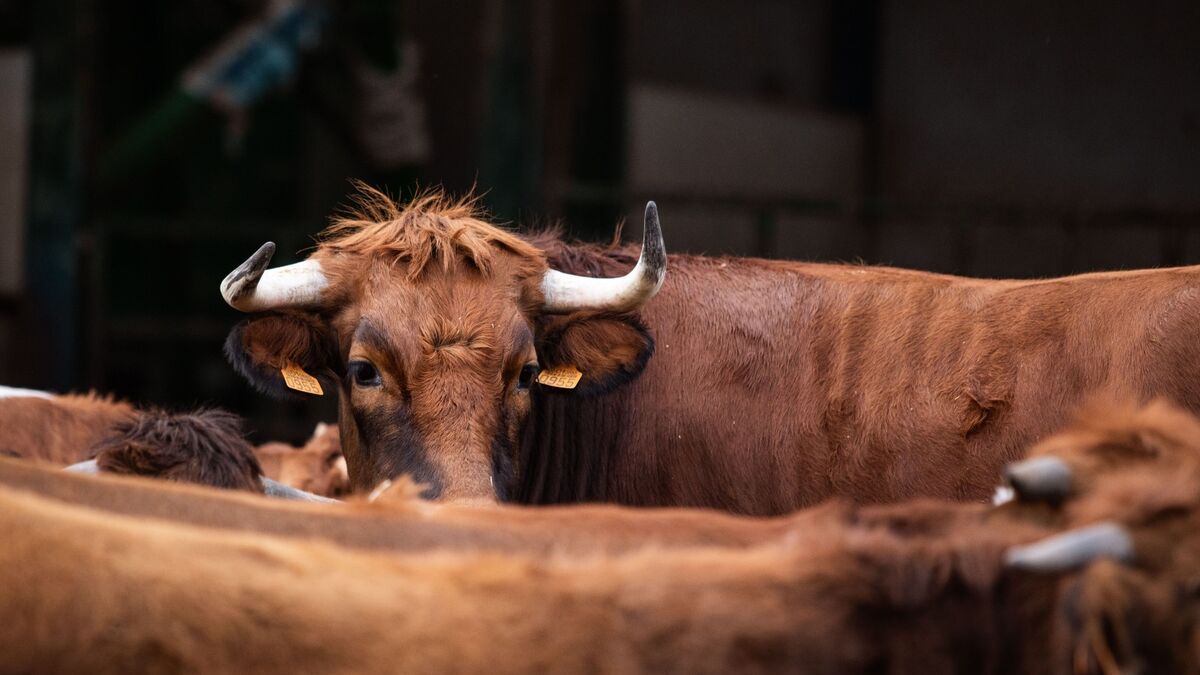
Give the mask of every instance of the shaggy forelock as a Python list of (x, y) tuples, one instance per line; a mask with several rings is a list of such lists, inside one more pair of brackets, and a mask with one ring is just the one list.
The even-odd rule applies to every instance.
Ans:
[(355, 182), (356, 194), (351, 197), (352, 205), (334, 220), (322, 234), (319, 249), (323, 252), (373, 256), (407, 263), (407, 278), (416, 280), (430, 264), (439, 264), (447, 272), (459, 261), (465, 261), (484, 275), (490, 275), (495, 266), (496, 252), (503, 251), (515, 255), (534, 266), (545, 266), (545, 256), (540, 249), (513, 233), (486, 222), (477, 196), (449, 197), (439, 190), (430, 190), (420, 193), (405, 205), (400, 205), (384, 193), (363, 183)]

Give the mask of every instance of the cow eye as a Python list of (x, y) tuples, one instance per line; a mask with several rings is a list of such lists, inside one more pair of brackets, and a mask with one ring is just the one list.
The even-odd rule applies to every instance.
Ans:
[(361, 360), (351, 361), (348, 365), (348, 372), (355, 385), (362, 387), (376, 387), (382, 384), (381, 376), (375, 366), (367, 361)]
[(529, 363), (524, 365), (518, 377), (517, 386), (518, 390), (526, 390), (531, 386), (532, 382), (539, 372), (539, 366), (535, 363)]

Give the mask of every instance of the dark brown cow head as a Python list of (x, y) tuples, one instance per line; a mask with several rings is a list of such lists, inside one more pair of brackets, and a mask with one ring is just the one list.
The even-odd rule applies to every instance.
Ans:
[(1010, 515), (1027, 516), (1042, 505), (1051, 526), (1071, 529), (1039, 542), (1010, 549), (1006, 555), (1010, 567), (1040, 573), (1078, 573), (1063, 580), (1060, 598), (1059, 642), (1070, 646), (1072, 672), (1197, 672), (1200, 654), (1200, 526), (1200, 419), (1159, 399), (1143, 406), (1095, 403), (1083, 409), (1073, 425), (1034, 446), (1030, 458), (1010, 466), (1006, 473), (1017, 499), (1005, 508)]
[(233, 366), (265, 393), (290, 394), (280, 370), (294, 365), (340, 392), (340, 430), (351, 482), (358, 491), (404, 473), (429, 486), (427, 497), (450, 499), (503, 499), (514, 474), (515, 449), (530, 411), (530, 392), (541, 369), (575, 368), (583, 374), (573, 393), (582, 396), (606, 390), (636, 377), (653, 351), (653, 340), (633, 313), (656, 293), (665, 275), (666, 259), (654, 204), (647, 205), (643, 251), (635, 268), (622, 278), (601, 279), (573, 276), (549, 269), (543, 251), (527, 240), (482, 221), (471, 201), (454, 201), (428, 194), (401, 208), (379, 192), (364, 188), (355, 214), (335, 221), (313, 254), (305, 262), (267, 271), (274, 248), (269, 242), (223, 281), (222, 294), (230, 305), (245, 312), (269, 312), (235, 327), (225, 347)]

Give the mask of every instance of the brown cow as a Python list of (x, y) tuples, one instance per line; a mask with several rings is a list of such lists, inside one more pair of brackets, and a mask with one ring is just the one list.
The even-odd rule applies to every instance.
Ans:
[(1200, 544), (1200, 420), (1161, 399), (1144, 406), (1099, 402), (1085, 408), (1071, 427), (1034, 446), (1028, 459), (1008, 467), (1007, 476), (1017, 499), (991, 513), (993, 518), (1014, 518), (1055, 528), (1080, 528), (1035, 545), (1014, 549), (1009, 555), (1011, 563), (1022, 568), (1060, 573), (1087, 565), (1099, 556), (1112, 559), (1093, 564), (1061, 591), (1066, 603), (1056, 627), (1058, 643), (1071, 644), (1074, 672), (1200, 672)]
[(1093, 483), (1115, 472), (1157, 465), (1174, 467), (1174, 471), (1200, 476), (1200, 420), (1166, 401), (1159, 399), (1142, 406), (1129, 402), (1093, 401), (1080, 410), (1069, 427), (1035, 445), (1029, 452), (1029, 459), (1006, 468), (1006, 478), (1018, 494), (1027, 500), (1062, 501), (1071, 496), (1080, 496), (1089, 492)]
[(92, 457), (92, 447), (112, 433), (117, 424), (130, 421), (136, 412), (129, 403), (95, 393), (59, 395), (34, 390), (0, 387), (0, 455), (63, 465), (75, 463)]
[[(887, 268), (673, 255), (662, 291), (646, 304), (665, 268), (656, 211), (649, 207), (643, 254), (633, 272), (616, 280), (595, 279), (628, 270), (636, 251), (566, 244), (550, 236), (521, 238), (482, 222), (470, 204), (426, 196), (402, 208), (376, 192), (364, 191), (362, 213), (338, 220), (306, 262), (268, 271), (272, 245), (263, 248), (221, 284), (226, 301), (245, 312), (268, 312), (233, 329), (225, 347), (233, 365), (263, 391), (287, 394), (280, 370), (294, 363), (340, 395), (342, 440), (353, 486), (361, 491), (404, 471), (431, 485), (429, 497), (510, 499), (530, 503), (609, 501), (635, 505), (702, 505), (753, 514), (780, 513), (837, 494), (865, 502), (897, 500), (914, 495), (976, 500), (986, 496), (1002, 466), (1063, 423), (1085, 392), (1106, 389), (1139, 397), (1158, 394), (1200, 411), (1200, 269), (1186, 268), (1084, 275), (1047, 281), (987, 281)], [(583, 372), (574, 390), (537, 384), (537, 367), (561, 380), (571, 367)]]
[[(1197, 664), (1186, 637), (1195, 634), (1196, 601), (1184, 594), (1196, 567), (1197, 476), (1180, 470), (1167, 460), (1142, 464), (1158, 473), (1110, 472), (1089, 482), (1091, 495), (1109, 494), (1106, 511), (1093, 498), (1091, 518), (1115, 518), (1124, 522), (1140, 569), (1115, 571), (1102, 563), (1066, 580), (1001, 570), (1001, 550), (1046, 534), (1041, 523), (991, 516), (980, 524), (981, 506), (931, 503), (858, 508), (834, 504), (800, 515), (804, 522), (775, 543), (739, 551), (694, 548), (637, 552), (615, 558), (558, 554), (547, 558), (543, 546), (494, 549), (484, 532), (445, 540), (461, 553), (426, 554), (420, 558), (366, 556), (299, 541), (187, 532), (141, 520), (57, 511), (44, 500), (25, 501), (0, 488), (0, 529), (10, 533), (15, 548), (0, 553), (0, 569), (12, 570), (17, 582), (0, 591), (17, 666), (70, 669), (78, 657), (117, 670), (137, 644), (154, 643), (156, 650), (135, 652), (152, 666), (165, 657), (184, 669), (295, 669), (294, 652), (256, 650), (266, 605), (272, 636), (298, 648), (307, 666), (323, 670), (442, 669), (459, 654), (455, 667), (470, 671), (490, 658), (500, 670), (569, 669), (585, 664), (606, 669), (712, 671), (798, 667), (814, 672), (1089, 672), (1115, 652), (1123, 665), (1139, 663), (1180, 672)], [(608, 511), (628, 518), (605, 523), (617, 533), (639, 520), (653, 521), (659, 513), (593, 507), (538, 510), (413, 505), (431, 522), (448, 525), (439, 513), (492, 513), (495, 527), (532, 517), (541, 533), (587, 528), (593, 513)], [(1079, 533), (1068, 533), (1066, 545), (1055, 539), (1011, 550), (1007, 558), (1019, 568), (1061, 571), (1063, 550), (1081, 565)], [(37, 620), (74, 628), (86, 638), (129, 606), (158, 611), (123, 624), (122, 633), (77, 644), (76, 633), (43, 630)], [(471, 553), (476, 548), (539, 552), (538, 556)], [(194, 488), (144, 485), (157, 492), (204, 494)], [(697, 512), (696, 517), (749, 524), (761, 522)], [(36, 483), (38, 468), (8, 465), (26, 473), (22, 485)], [(394, 647), (390, 660), (376, 661), (380, 642)], [(81, 479), (41, 471), (56, 484)], [(275, 510), (321, 513), (317, 507), (294, 506)], [(85, 569), (57, 564), (62, 557), (81, 561)], [(548, 528), (551, 513), (574, 515)], [(349, 517), (336, 530), (358, 529)]]
[(1008, 564), (1019, 570), (1061, 574), (1085, 567), (1082, 576), (1061, 589), (1060, 617), (1055, 626), (1057, 643), (1074, 645), (1070, 654), (1075, 672), (1200, 672), (1200, 536), (1200, 481), (1194, 473), (1162, 470), (1170, 464), (1148, 463), (1130, 472), (1113, 472), (1092, 483), (1089, 492), (1069, 497), (1080, 502), (1064, 512), (1068, 519), (1093, 523), (1030, 545), (1019, 546), (1007, 552)]
[[(104, 471), (170, 478), (218, 487), (232, 487), (256, 490), (259, 475), (320, 496), (334, 497), (346, 494), (348, 482), (336, 427), (321, 424), (303, 449), (279, 443), (267, 443), (253, 449), (253, 456), (245, 456), (248, 447), (240, 430), (241, 421), (225, 412), (200, 410), (176, 414), (153, 409), (138, 409), (127, 402), (97, 393), (58, 395), (36, 390), (0, 386), (0, 455), (65, 466), (76, 464), (105, 453), (109, 458), (100, 464)], [(255, 458), (267, 460), (260, 467)]]
[[(938, 673), (942, 672), (1057, 673), (1098, 671), (1114, 639), (1121, 659), (1132, 656), (1145, 665), (1195, 669), (1194, 653), (1176, 637), (1194, 635), (1196, 599), (1163, 593), (1182, 561), (1156, 549), (1140, 570), (1112, 572), (1110, 566), (1094, 565), (1082, 577), (1033, 574), (1064, 538), (1029, 543), (1046, 532), (1040, 525), (998, 519), (989, 526), (946, 530), (933, 506), (824, 507), (810, 513), (803, 536), (745, 549), (695, 547), (635, 550), (622, 555), (452, 552), (380, 555), (290, 538), (243, 535), (100, 513), (28, 495), (0, 487), (0, 529), (8, 535), (0, 559), (7, 583), (0, 585), (0, 647), (14, 670), (74, 670), (85, 661), (97, 672), (138, 669), (373, 672), (580, 670), (698, 672), (761, 671)], [(1197, 494), (1175, 496), (1170, 534), (1194, 557)], [(1123, 513), (1139, 551), (1162, 533), (1163, 511), (1141, 520)], [(855, 511), (891, 514), (887, 519), (846, 517)], [(1067, 549), (1079, 547), (1079, 532), (1065, 534)], [(1171, 600), (1182, 614), (1163, 614), (1163, 600)], [(949, 511), (979, 507), (943, 503)], [(1129, 493), (1145, 498), (1150, 484)]]
[(136, 410), (131, 419), (117, 424), (111, 434), (91, 449), (95, 459), (67, 466), (67, 471), (87, 474), (110, 473), (165, 479), (222, 488), (247, 490), (281, 498), (306, 501), (329, 502), (333, 500), (282, 484), (264, 475), (251, 446), (242, 433), (240, 418), (222, 410), (202, 409), (185, 413), (171, 413), (161, 409)]
[(226, 411), (201, 409), (190, 413), (177, 414), (159, 410), (139, 410), (132, 420), (118, 424), (111, 435), (92, 448), (98, 469), (104, 472), (190, 482), (213, 487), (263, 492), (262, 470), (251, 447), (242, 434), (240, 418)]
[[(1027, 672), (1045, 659), (1045, 640), (1035, 632), (1044, 608), (1011, 601), (996, 593), (1000, 553), (1006, 544), (1029, 539), (1029, 533), (982, 532), (974, 541), (913, 541), (884, 530), (842, 526), (836, 517), (802, 545), (783, 543), (749, 549), (694, 548), (632, 552), (618, 557), (476, 553), (377, 554), (339, 548), (315, 541), (244, 535), (97, 513), (6, 490), (0, 490), (0, 529), (7, 534), (0, 556), (5, 583), (0, 584), (0, 650), (13, 671), (125, 672), (136, 670), (294, 672), (511, 672), (591, 670), (613, 672), (772, 672), (783, 669), (821, 672), (959, 672), (991, 667), (994, 672)], [(1040, 578), (1022, 582), (1020, 600), (1054, 585)], [(991, 617), (996, 613), (1023, 629), (1013, 631)]]
[(254, 453), (265, 476), (295, 488), (326, 497), (339, 498), (349, 494), (349, 481), (345, 459), (342, 454), (340, 438), (337, 426), (320, 423), (304, 446), (299, 448), (283, 443), (270, 442), (254, 447)]
[(554, 552), (619, 552), (648, 547), (657, 548), (700, 546), (747, 547), (802, 533), (813, 511), (769, 519), (750, 519), (717, 512), (683, 509), (632, 510), (607, 505), (538, 508), (481, 506), (466, 504), (432, 504), (419, 500), (396, 500), (377, 503), (355, 502), (326, 506), (260, 499), (241, 492), (208, 490), (201, 487), (104, 474), (86, 477), (0, 458), (0, 486), (34, 493), (39, 496), (111, 513), (273, 535), (320, 539), (348, 547), (405, 551), (426, 551), (431, 549)]

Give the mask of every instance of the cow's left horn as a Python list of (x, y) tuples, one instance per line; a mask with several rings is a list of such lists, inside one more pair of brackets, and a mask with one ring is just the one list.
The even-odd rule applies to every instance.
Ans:
[(1131, 537), (1124, 527), (1114, 522), (1108, 521), (1068, 531), (1028, 545), (1013, 547), (1006, 552), (1005, 559), (1007, 566), (1018, 569), (1048, 573), (1065, 572), (1077, 569), (1101, 558), (1112, 559), (1125, 564), (1132, 563), (1135, 557), (1135, 548)]
[(595, 278), (573, 275), (550, 269), (543, 275), (542, 288), (544, 298), (543, 311), (550, 313), (565, 313), (578, 310), (605, 310), (615, 312), (626, 312), (638, 309), (654, 296), (662, 285), (666, 272), (667, 260), (656, 204), (651, 200), (646, 207), (642, 250), (636, 266), (624, 276), (615, 278)]
[(1028, 501), (1043, 501), (1055, 503), (1063, 501), (1069, 496), (1072, 489), (1072, 472), (1070, 466), (1060, 458), (1051, 456), (1043, 456), (1012, 463), (1004, 471), (1005, 479), (1021, 499)]
[(248, 259), (228, 275), (220, 284), (221, 295), (230, 306), (244, 312), (257, 312), (288, 307), (310, 306), (320, 304), (322, 293), (329, 284), (317, 260), (308, 260), (274, 269), (267, 269), (275, 250), (274, 242), (267, 242)]

